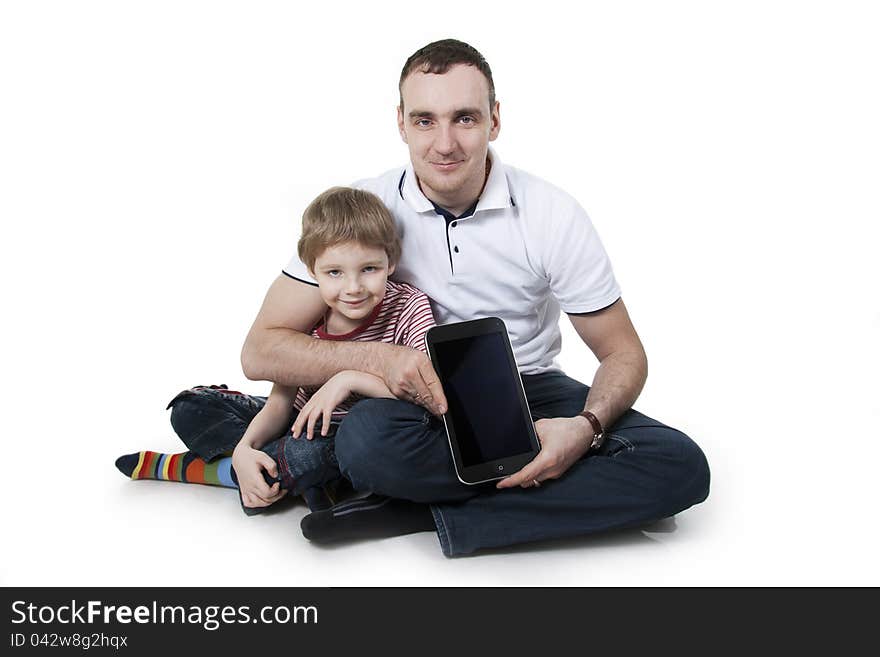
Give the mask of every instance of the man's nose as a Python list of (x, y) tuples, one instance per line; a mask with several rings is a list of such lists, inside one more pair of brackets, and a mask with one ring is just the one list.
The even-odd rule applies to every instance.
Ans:
[(437, 132), (434, 144), (434, 149), (439, 153), (444, 154), (450, 154), (455, 150), (456, 146), (455, 136), (451, 126), (441, 126)]

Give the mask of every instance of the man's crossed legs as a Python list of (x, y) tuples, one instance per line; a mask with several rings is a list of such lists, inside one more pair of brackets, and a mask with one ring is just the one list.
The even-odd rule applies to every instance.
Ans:
[[(358, 402), (340, 426), (336, 438), (336, 455), (342, 474), (350, 480), (355, 489), (430, 504), (442, 550), (448, 557), (467, 554), (481, 548), (501, 547), (538, 540), (577, 536), (608, 530), (643, 525), (675, 514), (704, 500), (708, 496), (710, 475), (705, 455), (688, 436), (632, 409), (609, 428), (603, 449), (576, 462), (560, 479), (543, 481), (541, 487), (498, 490), (492, 482), (474, 486), (462, 484), (456, 477), (442, 421), (416, 405), (392, 399), (371, 399)], [(589, 387), (556, 372), (522, 377), (533, 419), (574, 416), (583, 409)]]

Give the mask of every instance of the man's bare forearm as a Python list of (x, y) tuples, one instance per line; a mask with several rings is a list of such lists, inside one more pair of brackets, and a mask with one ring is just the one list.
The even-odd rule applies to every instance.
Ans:
[(318, 340), (295, 330), (282, 328), (263, 329), (259, 335), (249, 336), (242, 351), (241, 360), (245, 375), (252, 380), (266, 380), (286, 386), (315, 386), (324, 384), (330, 377), (343, 370), (356, 370), (382, 377), (381, 363), (383, 358), (393, 346), (376, 342), (365, 342)]
[(585, 410), (591, 411), (599, 420), (604, 428), (608, 428), (625, 412), (632, 407), (644, 387), (647, 376), (647, 359), (643, 351), (621, 352), (608, 355), (601, 363), (597, 370), (585, 404)]

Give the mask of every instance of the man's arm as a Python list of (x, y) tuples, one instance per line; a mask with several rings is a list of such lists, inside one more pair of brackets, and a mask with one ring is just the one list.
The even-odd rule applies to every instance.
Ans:
[[(627, 410), (632, 406), (642, 389), (647, 377), (647, 359), (641, 342), (631, 322), (622, 299), (598, 312), (569, 316), (572, 323), (581, 338), (600, 362), (585, 404), (585, 409), (596, 415), (603, 427), (608, 428)], [(535, 426), (543, 448), (538, 456), (520, 471), (498, 483), (497, 488), (507, 488), (515, 486), (532, 487), (536, 481), (559, 478), (588, 450), (593, 430), (588, 420), (580, 415), (572, 418), (554, 418), (537, 421)]]
[[(600, 363), (595, 375), (584, 409), (591, 411), (605, 428), (609, 427), (634, 404), (645, 384), (648, 366), (645, 351), (621, 298), (620, 299), (609, 307), (594, 313), (569, 315), (570, 321), (585, 344), (589, 347)], [(591, 436), (592, 429), (585, 417), (580, 419)]]
[(314, 386), (323, 384), (336, 373), (344, 369), (355, 369), (375, 373), (377, 368), (371, 347), (377, 346), (364, 343), (324, 341), (311, 339), (309, 332), (327, 309), (316, 287), (281, 274), (269, 288), (259, 312), (246, 338), (241, 355), (242, 367), (246, 377), (252, 380), (268, 380), (286, 386)]
[(335, 374), (344, 370), (358, 370), (381, 378), (396, 397), (413, 400), (417, 393), (423, 401), (427, 398), (431, 412), (442, 413), (446, 402), (436, 374), (426, 355), (410, 348), (375, 342), (315, 340), (308, 333), (326, 309), (316, 287), (281, 274), (269, 288), (261, 308), (249, 332), (241, 353), (241, 363), (245, 376), (252, 380), (269, 380), (285, 386), (321, 386)]

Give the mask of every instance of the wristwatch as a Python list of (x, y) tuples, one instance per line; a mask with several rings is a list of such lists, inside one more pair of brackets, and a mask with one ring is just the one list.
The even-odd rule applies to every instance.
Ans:
[(586, 418), (592, 426), (594, 432), (589, 446), (588, 451), (597, 451), (603, 445), (605, 437), (604, 431), (600, 422), (596, 416), (591, 412), (586, 410), (577, 414)]

